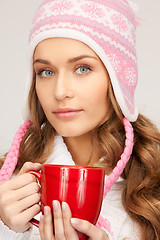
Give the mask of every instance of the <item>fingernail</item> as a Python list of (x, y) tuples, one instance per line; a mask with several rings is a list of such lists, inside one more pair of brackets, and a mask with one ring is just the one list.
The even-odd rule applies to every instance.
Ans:
[(66, 202), (62, 202), (62, 210), (63, 212), (67, 209), (68, 205)]
[(75, 225), (80, 225), (81, 222), (82, 221), (76, 218), (71, 218), (71, 223)]
[(48, 206), (45, 206), (44, 209), (44, 215), (47, 216), (49, 215), (49, 211)]
[(53, 207), (54, 211), (57, 211), (59, 207), (59, 202), (56, 200), (54, 200), (53, 203)]

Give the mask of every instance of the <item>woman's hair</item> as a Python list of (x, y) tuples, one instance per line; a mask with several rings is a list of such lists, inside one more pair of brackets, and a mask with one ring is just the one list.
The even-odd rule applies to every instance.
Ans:
[[(123, 191), (122, 197), (124, 208), (133, 219), (140, 224), (142, 235), (142, 240), (160, 240), (160, 133), (154, 124), (148, 119), (140, 114), (139, 115), (137, 121), (132, 123), (134, 130), (134, 146), (132, 155), (121, 176), (125, 179), (125, 187)], [(26, 161), (44, 163), (52, 152), (55, 133), (56, 133), (52, 125), (48, 121), (42, 109), (37, 96), (35, 88), (35, 75), (33, 80), (29, 95), (28, 102), (31, 115), (32, 125), (24, 136), (20, 145), (20, 155), (16, 170), (19, 170)], [(125, 133), (122, 120), (123, 119), (123, 115), (116, 101), (111, 84), (110, 82), (108, 93), (110, 104), (107, 121), (93, 132), (97, 134), (100, 150), (104, 156), (104, 160), (98, 164), (106, 168), (106, 173), (110, 173), (116, 165), (123, 151), (125, 144)], [(4, 160), (5, 159), (1, 159), (1, 165)], [(90, 165), (95, 164), (90, 161)]]

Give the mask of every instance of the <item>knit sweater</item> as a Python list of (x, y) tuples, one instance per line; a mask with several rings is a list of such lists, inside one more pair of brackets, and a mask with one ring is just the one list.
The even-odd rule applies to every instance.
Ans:
[[(107, 229), (104, 229), (108, 235), (110, 240), (121, 240), (125, 239), (132, 240), (140, 240), (140, 232), (138, 224), (134, 222), (126, 212), (122, 204), (121, 196), (125, 182), (121, 177), (115, 183), (103, 201), (102, 205), (101, 214), (100, 214), (103, 218), (107, 220)], [(61, 136), (56, 136), (54, 142), (53, 151), (51, 155), (46, 162), (48, 164), (56, 164), (71, 165), (75, 165), (71, 155), (66, 146)], [(39, 233), (38, 228), (34, 227), (34, 226), (24, 233), (17, 233), (11, 230), (0, 221), (0, 239), (3, 240), (40, 240), (40, 236)], [(39, 219), (40, 214), (35, 217)]]

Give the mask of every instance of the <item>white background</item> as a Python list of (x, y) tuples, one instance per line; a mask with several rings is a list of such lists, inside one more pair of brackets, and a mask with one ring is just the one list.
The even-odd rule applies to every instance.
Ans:
[[(0, 84), (1, 82), (0, 91), (0, 154), (1, 154), (8, 150), (15, 133), (20, 125), (23, 121), (21, 113), (23, 95), (26, 72), (26, 62), (27, 56), (28, 36), (31, 22), (35, 11), (39, 4), (43, 0), (0, 0)], [(156, 123), (159, 128), (160, 124), (160, 109), (159, 105), (160, 99), (160, 33), (160, 0), (132, 0), (132, 2), (137, 3), (139, 7), (137, 15), (143, 19), (143, 23), (141, 27), (138, 28), (137, 35), (137, 50), (139, 65), (139, 81), (136, 92), (136, 102), (140, 112), (146, 115)]]

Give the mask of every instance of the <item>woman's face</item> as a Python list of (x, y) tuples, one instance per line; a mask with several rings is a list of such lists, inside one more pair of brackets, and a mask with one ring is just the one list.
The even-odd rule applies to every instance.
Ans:
[(33, 64), (36, 75), (36, 89), (37, 95), (46, 116), (48, 120), (57, 132), (64, 137), (76, 137), (88, 133), (95, 128), (103, 123), (106, 118), (108, 110), (108, 87), (109, 77), (106, 69), (101, 61), (94, 51), (82, 42), (75, 40), (64, 38), (50, 38), (39, 43), (35, 50), (34, 57), (34, 62)]

